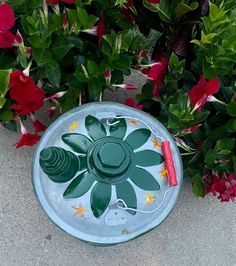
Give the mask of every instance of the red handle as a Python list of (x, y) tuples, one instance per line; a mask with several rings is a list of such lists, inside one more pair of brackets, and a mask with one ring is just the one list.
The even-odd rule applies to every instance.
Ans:
[(166, 169), (168, 177), (169, 185), (172, 186), (177, 186), (178, 184), (178, 182), (176, 178), (176, 173), (173, 158), (172, 160), (172, 155), (170, 147), (170, 145), (169, 141), (163, 141), (162, 144), (162, 149), (165, 162)]

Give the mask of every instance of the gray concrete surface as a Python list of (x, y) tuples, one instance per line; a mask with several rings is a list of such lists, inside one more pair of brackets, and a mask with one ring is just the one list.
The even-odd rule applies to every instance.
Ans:
[(217, 266), (236, 266), (236, 205), (221, 203), (209, 196), (204, 199), (197, 198), (192, 195), (190, 182), (185, 180), (181, 195), (176, 207), (166, 220), (159, 227), (131, 242), (109, 247), (97, 247), (86, 244), (68, 235), (58, 228), (49, 220), (40, 207), (34, 194), (31, 182), (31, 164), (34, 148), (24, 148), (16, 150), (12, 145), (16, 142), (19, 136), (0, 126), (0, 266), (22, 266), (35, 265), (66, 266), (100, 265), (107, 266), (125, 265), (166, 266), (196, 266)]

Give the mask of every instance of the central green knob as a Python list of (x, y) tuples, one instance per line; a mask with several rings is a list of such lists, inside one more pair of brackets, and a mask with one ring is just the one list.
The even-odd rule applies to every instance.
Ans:
[(124, 151), (120, 144), (114, 143), (105, 143), (101, 148), (99, 151), (98, 156), (98, 157), (100, 161), (104, 168), (105, 167), (118, 168), (122, 163), (125, 159), (126, 156)]

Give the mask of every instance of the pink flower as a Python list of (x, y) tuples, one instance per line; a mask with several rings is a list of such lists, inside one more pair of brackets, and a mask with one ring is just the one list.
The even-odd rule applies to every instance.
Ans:
[(38, 141), (40, 138), (40, 136), (36, 134), (38, 133), (31, 134), (28, 132), (20, 120), (21, 133), (21, 137), (17, 143), (15, 144), (16, 148), (19, 148), (23, 146), (31, 146), (38, 142)]
[(113, 87), (116, 87), (124, 89), (131, 90), (137, 89), (137, 86), (129, 84), (112, 84)]
[[(59, 2), (61, 1), (57, 0), (47, 0), (48, 2), (49, 3), (53, 5), (59, 5)], [(61, 0), (64, 2), (68, 4), (72, 4), (76, 1), (74, 0)]]
[(127, 98), (125, 101), (125, 105), (132, 107), (137, 109), (142, 110), (143, 106), (142, 104), (138, 104), (138, 106), (135, 102), (134, 99), (130, 98)]
[(181, 131), (181, 135), (191, 134), (191, 133), (195, 132), (198, 128), (202, 126), (202, 124), (197, 124), (189, 128), (184, 129)]
[(207, 101), (212, 101), (211, 96), (219, 91), (220, 85), (219, 80), (216, 78), (214, 78), (207, 82), (204, 76), (201, 76), (199, 81), (197, 85), (192, 88), (188, 93), (188, 96), (190, 100), (192, 106), (195, 111), (196, 109), (199, 113)]
[(163, 81), (165, 72), (167, 71), (168, 63), (168, 59), (166, 58), (162, 58), (160, 62), (155, 63), (150, 69), (148, 74), (147, 77), (153, 81), (154, 85), (153, 92), (153, 96), (158, 96), (159, 94), (160, 86)]
[(110, 79), (111, 77), (111, 71), (107, 70), (106, 69), (103, 73), (105, 79)]
[(53, 94), (47, 98), (45, 99), (48, 100), (56, 100), (60, 98), (66, 94), (68, 92), (66, 91), (60, 91), (62, 92), (58, 92)]
[(214, 197), (215, 196), (222, 201), (228, 202), (230, 201), (234, 201), (236, 196), (236, 174), (234, 173), (232, 173), (225, 177), (221, 176), (220, 176), (217, 174), (212, 174), (211, 177), (211, 183), (208, 187), (207, 189), (207, 193), (212, 193)]

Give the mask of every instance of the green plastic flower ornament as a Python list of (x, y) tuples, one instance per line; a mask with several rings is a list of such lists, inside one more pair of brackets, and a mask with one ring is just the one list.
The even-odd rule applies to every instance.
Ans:
[[(137, 200), (134, 185), (146, 191), (156, 191), (160, 189), (160, 186), (156, 179), (144, 168), (162, 163), (163, 159), (162, 155), (152, 150), (147, 150), (135, 151), (147, 142), (151, 135), (150, 129), (140, 128), (135, 130), (126, 137), (127, 124), (125, 119), (117, 117), (107, 131), (103, 123), (95, 117), (88, 115), (85, 119), (85, 125), (87, 132), (87, 136), (77, 133), (69, 133), (62, 136), (63, 142), (71, 148), (74, 152), (66, 151), (65, 149), (56, 147), (50, 147), (42, 150), (40, 154), (40, 165), (44, 171), (52, 181), (57, 182), (64, 183), (72, 180), (67, 187), (63, 195), (65, 199), (81, 197), (91, 189), (90, 200), (91, 210), (96, 218), (100, 217), (106, 210), (111, 200), (112, 190), (112, 186), (115, 186), (116, 197), (123, 200), (129, 208), (137, 209)], [(129, 211), (130, 213), (135, 214), (135, 212)], [(79, 172), (79, 175), (75, 175)]]

